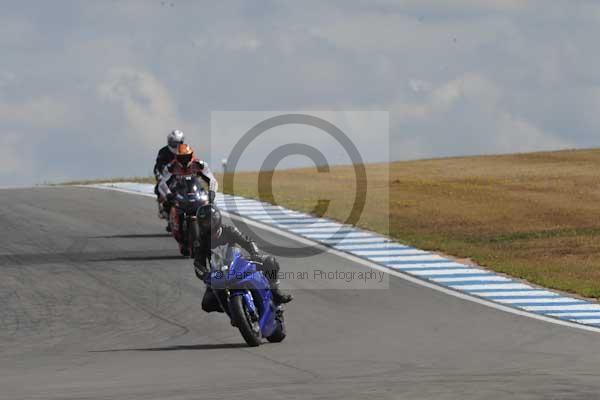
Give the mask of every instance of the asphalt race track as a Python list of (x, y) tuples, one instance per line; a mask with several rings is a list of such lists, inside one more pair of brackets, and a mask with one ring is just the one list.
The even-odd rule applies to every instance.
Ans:
[[(287, 308), (288, 337), (283, 343), (247, 348), (240, 335), (222, 314), (206, 314), (199, 308), (203, 287), (194, 275), (190, 260), (179, 258), (174, 241), (164, 233), (163, 223), (156, 218), (155, 201), (144, 196), (87, 188), (0, 189), (0, 399), (250, 399), (285, 398), (484, 399), (600, 399), (600, 335), (507, 313), (454, 297), (391, 276), (388, 290), (328, 290), (312, 288), (304, 282), (293, 282), (295, 299)], [(323, 266), (356, 271), (365, 269), (329, 253), (310, 258), (281, 258), (282, 270), (302, 270)], [(276, 243), (294, 246), (294, 242), (263, 231), (260, 236)]]

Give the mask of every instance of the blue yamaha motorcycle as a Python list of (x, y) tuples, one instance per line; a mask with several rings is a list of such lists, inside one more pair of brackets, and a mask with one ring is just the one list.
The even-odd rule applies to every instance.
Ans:
[(274, 304), (268, 280), (261, 271), (257, 271), (255, 263), (245, 259), (238, 248), (226, 246), (223, 257), (214, 251), (211, 263), (211, 272), (206, 276), (207, 290), (212, 290), (218, 300), (220, 307), (230, 318), (232, 325), (238, 328), (243, 338), (249, 346), (260, 346), (263, 336), (270, 342), (282, 342), (286, 336), (283, 314), (283, 306)]

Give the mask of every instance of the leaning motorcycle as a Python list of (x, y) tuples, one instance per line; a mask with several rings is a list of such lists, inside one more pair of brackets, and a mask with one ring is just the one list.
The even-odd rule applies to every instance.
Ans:
[(283, 314), (284, 310), (283, 306), (274, 304), (269, 282), (262, 272), (257, 270), (255, 263), (244, 258), (239, 249), (233, 246), (225, 246), (221, 252), (214, 252), (211, 261), (211, 271), (206, 274), (205, 281), (208, 290), (212, 290), (222, 311), (228, 315), (233, 326), (238, 328), (243, 338), (249, 346), (260, 346), (264, 337), (270, 342), (281, 342), (286, 338), (286, 332)]
[(209, 203), (209, 198), (208, 194), (203, 187), (201, 179), (195, 176), (184, 176), (177, 181), (173, 191), (175, 195), (169, 217), (172, 235), (179, 244), (180, 251), (183, 256), (188, 256), (193, 258), (195, 250), (199, 246), (200, 234), (200, 229), (197, 220), (197, 210), (201, 207)]

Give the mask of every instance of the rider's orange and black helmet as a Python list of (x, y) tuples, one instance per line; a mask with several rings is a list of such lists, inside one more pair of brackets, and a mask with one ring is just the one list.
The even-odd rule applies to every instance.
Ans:
[(176, 156), (177, 160), (182, 166), (187, 167), (192, 160), (194, 155), (193, 149), (187, 144), (182, 143), (178, 145), (177, 152)]

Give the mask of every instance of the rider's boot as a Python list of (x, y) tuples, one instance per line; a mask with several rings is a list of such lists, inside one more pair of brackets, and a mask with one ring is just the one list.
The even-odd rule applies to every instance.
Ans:
[(215, 312), (223, 312), (223, 311), (219, 303), (215, 294), (208, 284), (202, 300), (202, 308), (206, 313)]
[(280, 288), (279, 285), (279, 281), (273, 281), (275, 282), (271, 282), (271, 290), (273, 297), (274, 302), (279, 305), (279, 304), (283, 304), (288, 303), (293, 300), (293, 296), (291, 294), (283, 292)]
[(169, 215), (169, 209), (167, 208), (165, 203), (159, 201), (159, 209), (158, 213), (160, 219), (163, 219), (167, 221), (167, 225), (165, 229), (168, 233), (171, 233), (172, 231), (171, 223)]
[(280, 289), (278, 276), (279, 274), (280, 268), (279, 264), (275, 258), (271, 256), (263, 257), (257, 254), (254, 256), (262, 266), (261, 269), (266, 276), (269, 283), (273, 298), (274, 303), (278, 305), (290, 302), (293, 298), (291, 295), (284, 292)]
[(157, 199), (158, 209), (158, 218), (161, 219), (168, 219), (168, 214), (164, 206), (164, 202), (159, 199)]

